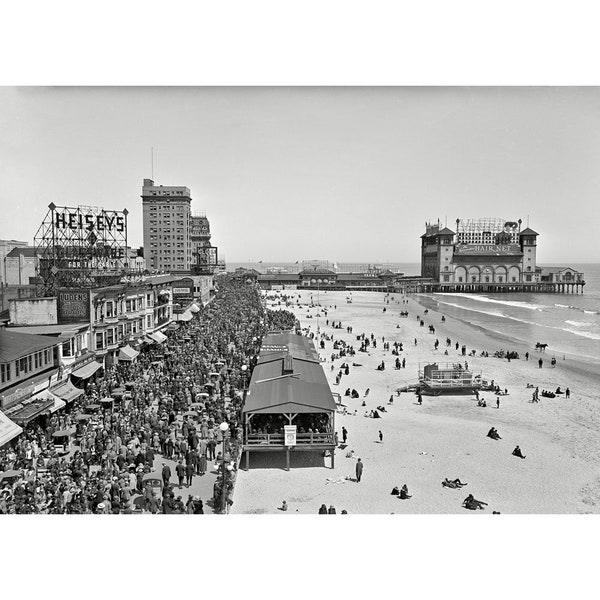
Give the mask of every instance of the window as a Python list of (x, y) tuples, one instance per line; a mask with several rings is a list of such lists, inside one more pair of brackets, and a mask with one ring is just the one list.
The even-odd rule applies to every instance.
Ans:
[(32, 355), (31, 355), (27, 357), (28, 369), (30, 371), (34, 370), (33, 369), (33, 360)]
[(532, 276), (530, 275), (526, 275), (526, 281), (530, 281), (532, 280)]
[(517, 280), (517, 278), (513, 276), (512, 278), (512, 282), (516, 282)]
[(476, 276), (472, 276), (472, 282), (475, 283), (477, 282), (477, 278)]
[(503, 282), (503, 276), (499, 276), (498, 279), (499, 282)]
[(485, 282), (488, 283), (490, 282), (490, 278), (489, 276), (485, 276)]
[(458, 282), (462, 283), (463, 281), (463, 277), (461, 276), (458, 277)]
[(67, 341), (62, 344), (62, 351), (63, 357), (71, 357), (72, 355), (72, 347), (71, 340)]
[(0, 367), (0, 382), (3, 383), (10, 381), (11, 377), (11, 374), (10, 363), (6, 363), (8, 364), (1, 364)]
[(104, 346), (104, 342), (103, 337), (104, 337), (102, 333), (96, 333), (96, 350), (102, 349)]
[(132, 308), (132, 304), (131, 300), (126, 300), (126, 312), (131, 312)]
[(147, 328), (151, 328), (152, 326), (152, 317), (153, 316), (149, 315), (147, 317)]
[(450, 276), (448, 275), (444, 275), (444, 282), (449, 282), (450, 278)]
[(108, 317), (112, 317), (114, 314), (114, 306), (113, 302), (107, 302), (106, 305), (106, 316)]
[(115, 330), (114, 329), (111, 329), (107, 330), (107, 345), (111, 345), (114, 344), (115, 332)]
[(23, 373), (27, 373), (28, 372), (27, 367), (27, 359), (26, 357), (21, 359), (18, 362), (19, 367), (19, 371)]

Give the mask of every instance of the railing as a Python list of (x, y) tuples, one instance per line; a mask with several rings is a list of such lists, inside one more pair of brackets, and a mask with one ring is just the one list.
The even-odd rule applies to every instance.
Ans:
[[(334, 435), (331, 433), (298, 433), (296, 436), (296, 445), (321, 444), (330, 444), (334, 443)], [(279, 433), (267, 434), (247, 434), (246, 445), (284, 445), (284, 435)]]

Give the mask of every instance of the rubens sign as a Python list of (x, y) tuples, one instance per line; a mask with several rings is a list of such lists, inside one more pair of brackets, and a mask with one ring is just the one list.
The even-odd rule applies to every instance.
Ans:
[(517, 244), (502, 244), (498, 245), (494, 244), (461, 244), (456, 247), (456, 252), (459, 253), (463, 252), (487, 254), (509, 254), (520, 253), (520, 246)]

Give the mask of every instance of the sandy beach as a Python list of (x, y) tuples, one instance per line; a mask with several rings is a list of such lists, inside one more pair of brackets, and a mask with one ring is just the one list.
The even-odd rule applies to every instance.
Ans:
[[(550, 368), (551, 348), (544, 355), (534, 350), (535, 339), (528, 348), (448, 317), (443, 324), (440, 313), (430, 309), (426, 316), (416, 297), (409, 297), (406, 305), (398, 295), (386, 299), (382, 292), (352, 292), (352, 304), (346, 302), (347, 292), (320, 292), (320, 305), (329, 312), (318, 320), (321, 332), (359, 347), (358, 334), (376, 335), (377, 349), (336, 360), (331, 371), (332, 340), (319, 353), (326, 361), (322, 363), (333, 392), (340, 393), (349, 414), (336, 413), (336, 429), (340, 438), (343, 425), (348, 431), (347, 448), (336, 450), (335, 467), (322, 455), (292, 454), (292, 468), (288, 473), (283, 467), (283, 455), (251, 454), (250, 471), (239, 470), (231, 513), (315, 514), (323, 503), (350, 514), (430, 513), (491, 514), (493, 510), (503, 513), (600, 513), (600, 434), (600, 408), (597, 403), (598, 384), (593, 365), (560, 356), (555, 368)], [(424, 396), (421, 406), (413, 393), (394, 393), (400, 387), (417, 381), (418, 363), (459, 360), (460, 349), (455, 351), (455, 342), (477, 351), (476, 357), (467, 357), (470, 368), (509, 390), (509, 396), (502, 396), (497, 410), (495, 394), (481, 392), (489, 406), (480, 408), (473, 396)], [(299, 290), (301, 306), (292, 308), (303, 326), (317, 333), (316, 309), (307, 309), (312, 294), (316, 303), (318, 293)], [(571, 388), (571, 399), (561, 396), (531, 404), (532, 389), (527, 389), (527, 382), (549, 390)], [(403, 342), (406, 369), (394, 370), (395, 355), (383, 350), (382, 335), (387, 342)], [(488, 504), (484, 511), (466, 511), (461, 503), (469, 493)], [(361, 363), (335, 386), (335, 377), (342, 362)], [(516, 350), (522, 358), (510, 361), (492, 357), (498, 349)], [(393, 487), (407, 485), (412, 498), (403, 501), (390, 494)], [(458, 479), (469, 484), (461, 490), (441, 487), (443, 478)], [(356, 458), (361, 457), (365, 469), (360, 484), (345, 478), (354, 477)], [(380, 420), (364, 417), (364, 412), (380, 405), (387, 407)], [(493, 425), (503, 439), (495, 441), (485, 435)], [(355, 388), (361, 396), (357, 400), (343, 395), (347, 388)], [(511, 455), (517, 443), (527, 458), (523, 460)], [(285, 499), (290, 509), (285, 513), (276, 510)], [(333, 329), (331, 321), (342, 322), (343, 329)], [(387, 367), (383, 372), (375, 369), (383, 359)], [(409, 310), (409, 318), (399, 318), (400, 310)], [(420, 327), (416, 315), (424, 316), (425, 327)], [(446, 337), (453, 340), (445, 357)], [(544, 368), (538, 369), (538, 357), (544, 357)], [(479, 357), (480, 350), (488, 350), (489, 358)], [(428, 333), (428, 324), (435, 326), (435, 334)], [(433, 350), (436, 337), (440, 342), (439, 350)], [(345, 453), (354, 450), (354, 458), (347, 458)], [(530, 361), (524, 360), (524, 352), (529, 351)], [(346, 326), (353, 326), (353, 333), (346, 333)], [(383, 443), (378, 440), (379, 429), (383, 434)], [(393, 393), (393, 405), (387, 402)]]

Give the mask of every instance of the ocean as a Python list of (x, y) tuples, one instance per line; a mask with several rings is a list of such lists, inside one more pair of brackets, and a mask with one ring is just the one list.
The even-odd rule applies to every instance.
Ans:
[[(566, 354), (583, 358), (600, 360), (600, 264), (570, 264), (566, 265), (584, 273), (586, 283), (583, 294), (537, 294), (523, 293), (501, 294), (418, 294), (419, 303), (462, 321), (508, 337), (528, 345), (538, 342), (547, 343), (551, 354)], [(227, 265), (229, 271), (239, 267), (254, 268), (264, 273), (268, 267), (284, 267), (293, 273), (302, 269), (301, 263), (231, 263)], [(378, 263), (392, 270), (398, 270), (407, 275), (420, 275), (419, 263)], [(356, 269), (360, 266), (366, 267), (367, 263), (338, 263), (340, 270)]]

